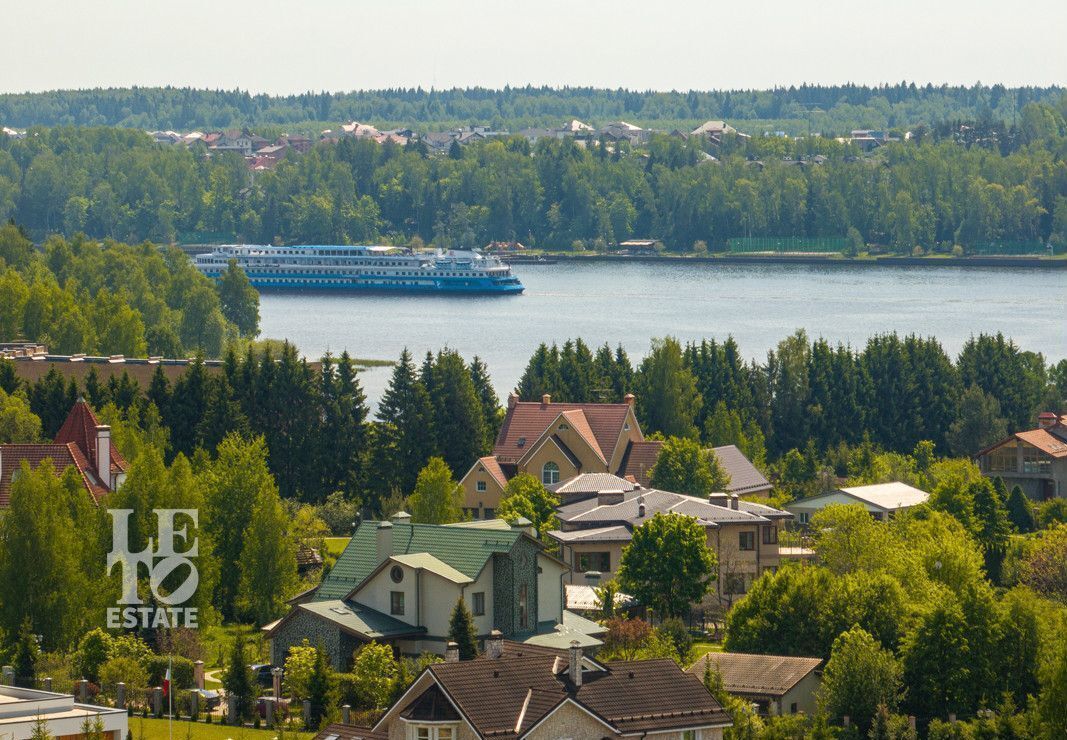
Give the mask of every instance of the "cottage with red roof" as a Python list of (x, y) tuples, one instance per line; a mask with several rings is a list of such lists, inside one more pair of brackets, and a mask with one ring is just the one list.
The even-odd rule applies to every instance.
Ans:
[(80, 475), (87, 491), (97, 504), (108, 493), (117, 489), (125, 479), (128, 463), (116, 447), (111, 443), (110, 426), (100, 424), (88, 404), (81, 398), (73, 407), (52, 443), (34, 444), (0, 444), (0, 508), (8, 508), (12, 481), (24, 461), (35, 469), (46, 459), (50, 459), (56, 471), (61, 472), (73, 466)]

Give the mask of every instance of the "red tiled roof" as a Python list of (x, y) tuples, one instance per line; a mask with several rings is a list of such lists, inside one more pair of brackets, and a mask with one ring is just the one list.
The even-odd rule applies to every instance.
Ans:
[(488, 474), (493, 477), (502, 488), (506, 487), (508, 478), (496, 458), (489, 456), (479, 458), (477, 464), (483, 466)]
[(47, 444), (10, 444), (0, 445), (0, 508), (9, 507), (12, 478), (15, 472), (20, 470), (22, 462), (28, 463), (31, 468), (35, 469), (46, 460), (51, 460), (56, 472), (60, 473), (68, 467), (73, 466), (79, 473), (87, 490), (91, 493), (97, 503), (107, 493), (107, 489), (103, 486), (79, 448), (73, 443), (60, 444), (56, 443)]
[[(99, 423), (88, 403), (83, 400), (78, 400), (74, 405), (56, 436), (54, 441), (59, 444), (72, 443), (76, 444), (88, 461), (96, 461), (96, 428)], [(126, 472), (128, 464), (114, 444), (110, 444), (110, 474)]]
[(650, 486), (650, 471), (655, 464), (664, 441), (654, 441), (630, 442), (621, 464), (618, 476), (626, 478), (631, 478), (644, 487)]
[(574, 410), (564, 411), (562, 415), (568, 422), (577, 434), (582, 437), (598, 456), (602, 463), (607, 464), (606, 454), (599, 444), (589, 425), (588, 421), (583, 410), (573, 409)]
[[(630, 406), (626, 403), (612, 404), (543, 403), (539, 402), (517, 402), (508, 410), (492, 454), (501, 462), (517, 462), (561, 414), (568, 411), (577, 410), (583, 413), (588, 431), (605, 460), (609, 458), (621, 435)], [(524, 439), (524, 444), (520, 447), (519, 439)]]

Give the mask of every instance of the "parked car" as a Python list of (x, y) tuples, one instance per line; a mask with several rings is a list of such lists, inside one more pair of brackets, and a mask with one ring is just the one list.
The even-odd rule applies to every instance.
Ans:
[(272, 670), (276, 667), (271, 664), (251, 664), (250, 669), (259, 685), (268, 688), (273, 686)]

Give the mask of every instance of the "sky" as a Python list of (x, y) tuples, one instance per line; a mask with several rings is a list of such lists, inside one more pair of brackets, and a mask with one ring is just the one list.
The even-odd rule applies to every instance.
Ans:
[(674, 0), (493, 0), (473, 2), (426, 0), (257, 0), (251, 3), (192, 0), (0, 0), (6, 32), (0, 67), (0, 92), (138, 85), (172, 85), (282, 93), (406, 87), (590, 86), (664, 90), (765, 88), (806, 82), (875, 84), (905, 80), (919, 83), (1035, 85), (1067, 84), (1067, 0), (895, 0), (883, 3), (839, 0), (698, 2)]

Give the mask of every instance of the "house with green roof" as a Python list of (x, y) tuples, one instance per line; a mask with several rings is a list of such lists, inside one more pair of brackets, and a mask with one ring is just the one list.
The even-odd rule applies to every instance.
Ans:
[(463, 598), (472, 614), (481, 640), (497, 629), (508, 639), (567, 645), (576, 638), (582, 646), (593, 647), (600, 643), (593, 633), (603, 632), (599, 625), (564, 614), (564, 580), (570, 568), (547, 552), (525, 521), (512, 526), (500, 520), (441, 525), (413, 523), (403, 511), (389, 521), (362, 521), (334, 566), (317, 588), (299, 596), (286, 616), (264, 628), (271, 643), (271, 662), (280, 666), (291, 648), (307, 640), (312, 644), (323, 644), (337, 670), (347, 669), (355, 650), (370, 640), (390, 644), (399, 654), (446, 653), (450, 615), (458, 599)]

